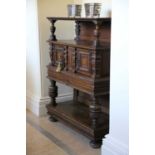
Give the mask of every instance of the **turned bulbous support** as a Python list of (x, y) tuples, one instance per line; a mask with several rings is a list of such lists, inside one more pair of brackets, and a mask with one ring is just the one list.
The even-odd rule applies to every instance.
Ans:
[(56, 20), (51, 20), (51, 24), (52, 24), (50, 28), (51, 33), (50, 40), (54, 41), (58, 40), (56, 38), (55, 32), (56, 30), (55, 24)]
[(102, 143), (102, 139), (97, 139), (99, 140), (94, 139), (89, 142), (91, 143), (89, 143), (92, 148), (96, 149), (101, 147)]
[(51, 102), (50, 103), (53, 107), (57, 105), (56, 101), (57, 93), (58, 89), (56, 85), (56, 81), (52, 80), (50, 80), (51, 84), (49, 87), (49, 95), (51, 99)]
[(92, 96), (92, 100), (90, 105), (89, 106), (89, 115), (91, 119), (92, 122), (91, 123), (92, 128), (96, 129), (97, 128), (99, 124), (98, 121), (100, 117), (101, 111), (101, 107), (98, 103), (97, 98), (94, 96)]
[(75, 21), (76, 25), (75, 26), (75, 33), (76, 35), (75, 40), (78, 41), (80, 36), (80, 22), (79, 21)]

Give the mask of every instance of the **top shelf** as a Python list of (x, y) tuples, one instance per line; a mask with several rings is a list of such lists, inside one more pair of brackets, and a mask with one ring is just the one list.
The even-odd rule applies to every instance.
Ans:
[[(70, 17), (47, 17), (47, 18), (51, 23), (50, 31), (51, 31), (50, 41), (54, 41), (55, 43), (56, 39), (57, 41), (55, 33), (56, 29), (55, 25), (54, 25), (56, 21), (60, 20), (71, 21), (75, 21), (76, 25), (75, 26), (75, 36), (74, 40), (76, 40), (76, 42), (74, 41), (68, 43), (75, 46), (82, 46), (86, 48), (91, 48), (95, 49), (99, 48), (100, 49), (105, 48), (105, 46), (109, 48), (110, 44), (110, 36), (111, 18), (88, 18), (80, 17), (76, 18)], [(66, 44), (66, 41), (65, 42)]]
[(108, 22), (109, 21), (110, 23), (111, 19), (111, 18), (108, 17), (104, 18), (106, 17), (99, 18), (101, 17), (97, 18), (93, 18), (79, 17), (47, 17), (48, 20), (65, 20), (78, 21), (107, 21)]

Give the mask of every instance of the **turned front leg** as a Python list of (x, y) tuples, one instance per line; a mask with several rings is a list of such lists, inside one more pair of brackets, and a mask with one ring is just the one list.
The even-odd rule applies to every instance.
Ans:
[(89, 106), (90, 117), (92, 122), (91, 124), (92, 128), (95, 128), (93, 129), (97, 128), (98, 124), (98, 120), (101, 112), (101, 107), (98, 103), (97, 98), (94, 96), (90, 97), (92, 98), (91, 103)]
[(51, 99), (50, 103), (53, 107), (57, 105), (56, 101), (57, 93), (58, 95), (57, 91), (58, 91), (56, 84), (56, 81), (52, 80), (50, 80), (51, 84), (49, 87), (49, 95)]
[(89, 109), (91, 113), (100, 113), (101, 111), (101, 106), (99, 105), (97, 97), (93, 96), (91, 96), (91, 104), (89, 105)]
[(74, 103), (75, 102), (79, 101), (78, 100), (79, 90), (75, 89), (74, 89), (73, 93), (74, 91), (73, 96)]
[[(94, 96), (92, 96), (91, 105), (90, 103), (89, 110), (91, 121), (91, 125), (94, 130), (96, 130), (99, 126), (99, 122), (101, 111), (101, 107), (98, 103), (98, 101), (96, 97)], [(94, 135), (94, 137), (90, 142), (91, 147), (96, 148), (100, 148), (102, 144), (102, 140), (101, 136), (100, 139), (98, 136)]]

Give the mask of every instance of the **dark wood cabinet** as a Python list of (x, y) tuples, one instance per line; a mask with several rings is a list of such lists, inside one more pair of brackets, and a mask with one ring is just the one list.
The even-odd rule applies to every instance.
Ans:
[[(52, 84), (49, 87), (49, 95), (51, 98), (51, 102), (47, 106), (48, 113), (52, 121), (60, 120), (83, 134), (87, 136), (91, 139), (90, 143), (93, 148), (99, 148), (102, 144), (102, 139), (109, 131), (109, 102), (110, 68), (110, 42), (111, 20), (110, 18), (78, 18), (56, 17), (47, 17), (51, 24), (51, 34), (50, 38), (48, 42), (50, 46), (50, 55), (51, 63), (47, 66), (48, 72), (48, 77)], [(72, 40), (57, 40), (55, 33), (56, 29), (55, 22), (59, 22), (59, 20), (70, 20), (75, 21), (75, 31), (76, 37)], [(73, 88), (73, 100), (62, 103), (56, 103), (56, 98), (58, 94), (58, 89), (55, 82), (60, 82)], [(70, 34), (69, 30), (63, 30), (68, 32)]]

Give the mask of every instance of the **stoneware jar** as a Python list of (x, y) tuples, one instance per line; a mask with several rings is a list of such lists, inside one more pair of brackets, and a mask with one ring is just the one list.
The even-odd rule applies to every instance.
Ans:
[(85, 5), (85, 13), (86, 17), (99, 17), (100, 16), (101, 8), (101, 3), (87, 3), (83, 4)]
[(81, 13), (82, 5), (76, 4), (69, 4), (67, 5), (68, 11), (68, 17), (81, 17)]

